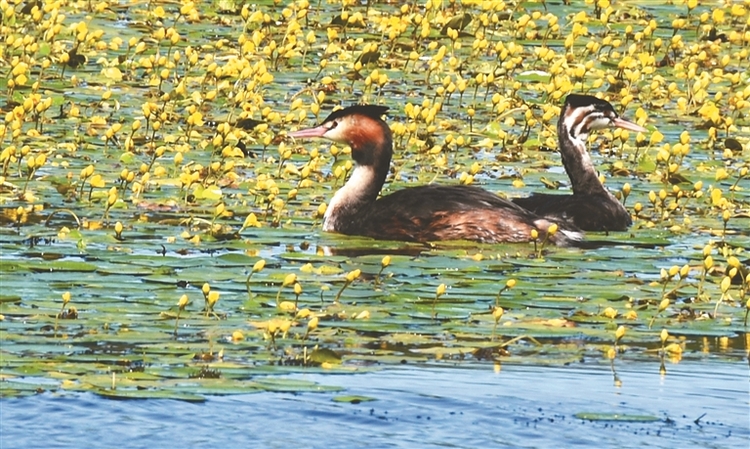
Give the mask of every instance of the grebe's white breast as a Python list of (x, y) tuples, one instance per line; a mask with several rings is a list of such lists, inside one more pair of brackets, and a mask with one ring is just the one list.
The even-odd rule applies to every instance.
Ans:
[(324, 216), (323, 231), (336, 231), (341, 228), (338, 225), (338, 217), (342, 215), (344, 210), (349, 209), (355, 209), (363, 203), (368, 202), (368, 196), (372, 194), (370, 186), (377, 182), (376, 174), (374, 168), (370, 166), (356, 166), (345, 185), (337, 191), (329, 203)]

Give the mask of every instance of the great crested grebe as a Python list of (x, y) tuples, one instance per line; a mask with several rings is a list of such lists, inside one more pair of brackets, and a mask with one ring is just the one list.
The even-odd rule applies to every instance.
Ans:
[(601, 183), (586, 148), (586, 142), (591, 131), (611, 127), (616, 127), (637, 132), (648, 132), (645, 128), (619, 117), (609, 102), (589, 95), (571, 94), (566, 98), (557, 126), (559, 149), (565, 170), (570, 180), (573, 191), (573, 195), (535, 194), (529, 197), (512, 199), (514, 203), (540, 216), (559, 223), (568, 223), (584, 231), (624, 231), (632, 224), (631, 216), (625, 208)]
[[(377, 199), (388, 173), (393, 151), (391, 130), (381, 117), (389, 109), (383, 106), (357, 105), (332, 112), (318, 127), (291, 132), (287, 135), (296, 138), (321, 137), (350, 146), (352, 157), (357, 164), (346, 184), (336, 192), (328, 206), (324, 217), (323, 230), (352, 235), (362, 235), (378, 239), (425, 242), (447, 240), (469, 240), (481, 242), (527, 242), (532, 240), (532, 230), (537, 230), (540, 239), (544, 239), (552, 222), (481, 188), (461, 185), (449, 186), (429, 185), (403, 189)], [(568, 245), (582, 237), (580, 233), (560, 225), (557, 232), (549, 236), (549, 240), (558, 245)]]

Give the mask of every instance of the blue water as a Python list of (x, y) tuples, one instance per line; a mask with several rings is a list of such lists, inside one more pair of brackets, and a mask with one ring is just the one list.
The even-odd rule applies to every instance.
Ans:
[[(0, 448), (80, 448), (84, 447), (151, 448), (169, 447), (196, 448), (252, 447), (275, 448), (460, 448), (495, 447), (544, 448), (550, 447), (685, 448), (748, 448), (750, 420), (747, 363), (683, 363), (667, 366), (667, 376), (660, 376), (658, 363), (638, 363), (617, 366), (621, 386), (616, 386), (610, 366), (586, 365), (559, 367), (504, 366), (498, 373), (489, 366), (474, 368), (398, 367), (372, 373), (353, 375), (299, 375), (289, 376), (347, 388), (343, 393), (267, 393), (210, 397), (204, 404), (165, 400), (108, 400), (89, 393), (44, 394), (0, 401)], [(573, 416), (578, 412), (614, 413), (658, 416), (658, 422), (583, 421)], [(344, 393), (374, 397), (377, 401), (354, 404), (332, 402), (333, 397)]]

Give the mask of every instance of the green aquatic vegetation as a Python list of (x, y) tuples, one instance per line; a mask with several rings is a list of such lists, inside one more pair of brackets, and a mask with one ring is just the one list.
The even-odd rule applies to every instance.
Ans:
[(582, 420), (597, 421), (631, 422), (645, 422), (643, 423), (660, 421), (661, 419), (658, 417), (650, 415), (639, 415), (619, 413), (609, 413), (587, 412), (580, 412), (573, 415), (577, 418)]
[[(166, 397), (199, 401), (207, 394), (230, 394), (263, 390), (322, 391), (328, 387), (293, 383), (271, 376), (295, 371), (362, 372), (371, 364), (460, 362), (464, 360), (542, 364), (607, 358), (613, 334), (623, 325), (628, 335), (615, 336), (616, 358), (670, 357), (680, 350), (683, 357), (741, 358), (746, 346), (748, 263), (747, 113), (748, 9), (745, 5), (648, 4), (579, 5), (495, 2), (427, 2), (367, 5), (299, 0), (238, 6), (232, 15), (216, 6), (188, 4), (93, 5), (85, 11), (72, 4), (3, 4), (0, 92), (0, 267), (2, 271), (0, 306), (2, 396), (32, 394), (43, 389), (93, 391), (108, 397)], [(588, 141), (594, 164), (634, 216), (628, 232), (587, 235), (591, 248), (550, 248), (546, 236), (528, 245), (479, 245), (463, 242), (403, 243), (329, 234), (319, 230), (329, 199), (353, 169), (349, 147), (290, 141), (285, 132), (320, 121), (334, 106), (365, 102), (387, 105), (396, 151), (384, 193), (422, 183), (475, 184), (509, 198), (570, 187), (556, 151), (555, 127), (562, 99), (568, 92), (588, 92), (608, 99), (621, 114), (648, 128), (650, 133), (604, 132)], [(219, 378), (191, 377), (205, 369)]]

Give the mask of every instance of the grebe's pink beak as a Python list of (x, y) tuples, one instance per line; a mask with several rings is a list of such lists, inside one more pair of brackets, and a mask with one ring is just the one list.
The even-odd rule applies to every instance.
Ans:
[(289, 137), (300, 138), (323, 137), (326, 132), (329, 131), (329, 128), (323, 125), (312, 128), (304, 129), (292, 132), (287, 134)]
[(636, 132), (643, 132), (643, 133), (647, 132), (647, 129), (641, 126), (634, 123), (618, 117), (618, 118), (614, 119), (613, 124), (616, 127)]

